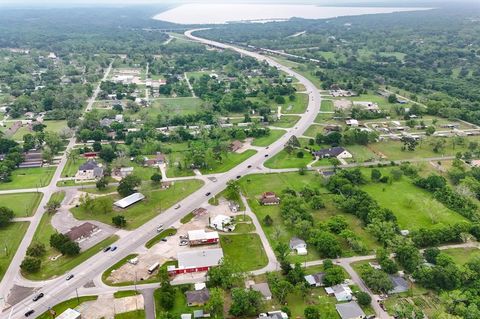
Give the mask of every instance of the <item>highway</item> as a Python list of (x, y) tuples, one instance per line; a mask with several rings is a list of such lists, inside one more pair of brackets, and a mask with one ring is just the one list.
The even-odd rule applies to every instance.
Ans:
[[(76, 275), (73, 279), (67, 282), (64, 276), (45, 282), (45, 286), (41, 290), (46, 296), (35, 303), (32, 300), (34, 293), (1, 314), (1, 318), (22, 318), (27, 310), (33, 309), (35, 313), (32, 318), (39, 315), (75, 292), (79, 288), (137, 248), (144, 245), (147, 241), (156, 235), (156, 229), (159, 224), (164, 224), (167, 228), (199, 206), (215, 194), (221, 192), (226, 186), (228, 181), (244, 175), (253, 172), (257, 166), (261, 166), (265, 160), (283, 150), (284, 145), (292, 135), (301, 136), (314, 121), (316, 116), (320, 110), (321, 97), (316, 87), (307, 79), (294, 71), (263, 55), (220, 43), (199, 38), (192, 35), (195, 30), (185, 32), (186, 36), (192, 39), (217, 48), (234, 50), (243, 55), (252, 57), (276, 67), (290, 76), (295, 77), (304, 85), (309, 96), (308, 108), (294, 128), (288, 129), (285, 135), (267, 148), (263, 149), (243, 163), (223, 174), (219, 174), (216, 182), (209, 181), (199, 190), (180, 202), (181, 208), (177, 210), (171, 208), (120, 239), (114, 244), (119, 247), (115, 252), (99, 253), (69, 272)], [(22, 242), (20, 257), (15, 256), (15, 267), (9, 267), (9, 276), (2, 282), (3, 294), (10, 289), (15, 275), (19, 275), (19, 265), (33, 236), (33, 232), (28, 232), (31, 236)], [(61, 170), (57, 169), (57, 173), (50, 185), (53, 186), (60, 177)], [(30, 228), (34, 230), (36, 226), (33, 222)], [(41, 217), (40, 211), (35, 216)], [(61, 163), (65, 165), (65, 157)], [(251, 170), (246, 166), (251, 165)]]

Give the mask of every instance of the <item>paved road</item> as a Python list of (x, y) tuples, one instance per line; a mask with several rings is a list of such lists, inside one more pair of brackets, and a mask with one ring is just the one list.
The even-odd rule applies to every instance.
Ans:
[[(167, 228), (196, 208), (215, 194), (219, 193), (225, 188), (228, 181), (246, 174), (251, 170), (246, 167), (250, 164), (254, 167), (261, 166), (265, 160), (281, 151), (285, 143), (292, 135), (301, 136), (313, 122), (320, 108), (321, 97), (317, 89), (309, 80), (270, 58), (263, 56), (259, 54), (219, 43), (194, 37), (187, 31), (186, 36), (209, 45), (224, 49), (232, 49), (244, 55), (253, 57), (259, 60), (264, 61), (293, 77), (297, 78), (305, 86), (309, 96), (309, 104), (307, 110), (295, 127), (291, 129), (279, 140), (272, 144), (269, 148), (259, 152), (240, 165), (217, 177), (217, 182), (208, 181), (200, 190), (180, 202), (181, 208), (177, 210), (170, 209), (120, 239), (116, 244), (119, 248), (114, 252), (105, 253), (101, 252), (75, 268), (70, 272), (75, 274), (75, 278), (68, 282), (65, 281), (65, 275), (51, 281), (43, 287), (42, 291), (46, 296), (36, 303), (31, 301), (31, 295), (13, 307), (12, 318), (21, 318), (27, 309), (34, 309), (36, 314), (40, 314), (73, 292), (112, 265), (118, 260), (126, 256), (132, 251), (141, 246), (156, 235), (156, 229), (159, 224), (164, 224)], [(8, 291), (15, 276), (18, 272), (18, 268), (27, 247), (30, 242), (42, 213), (37, 212), (38, 222), (31, 225), (30, 236), (23, 241), (21, 246), (22, 252), (16, 256), (16, 262), (10, 267), (8, 277), (3, 283), (3, 296)], [(65, 155), (51, 183), (52, 187), (60, 177), (61, 171), (66, 162)], [(89, 105), (94, 105), (93, 101), (89, 101)], [(71, 145), (75, 144), (72, 138)]]

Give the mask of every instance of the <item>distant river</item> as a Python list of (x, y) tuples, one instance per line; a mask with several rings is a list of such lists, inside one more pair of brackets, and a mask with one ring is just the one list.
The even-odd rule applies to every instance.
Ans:
[(332, 18), (342, 16), (347, 16), (397, 12), (425, 10), (429, 8), (363, 7), (324, 7), (313, 5), (291, 5), (287, 4), (283, 5), (265, 4), (184, 4), (156, 15), (154, 19), (166, 21), (181, 24), (222, 24), (232, 22), (256, 22), (283, 21), (295, 17), (309, 19), (317, 19)]

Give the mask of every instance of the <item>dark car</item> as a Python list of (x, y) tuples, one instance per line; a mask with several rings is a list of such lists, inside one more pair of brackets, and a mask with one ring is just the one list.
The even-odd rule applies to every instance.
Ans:
[(241, 177), (241, 175), (236, 176), (237, 179), (240, 179)]
[(270, 155), (266, 154), (265, 155), (264, 157), (268, 157)]
[(252, 166), (253, 165), (248, 165), (247, 168), (251, 168)]
[(103, 252), (107, 252), (112, 248), (109, 246), (107, 247), (103, 250)]
[(31, 315), (35, 312), (34, 310), (31, 310), (27, 311), (24, 315), (26, 316), (24, 317), (29, 317)]
[(161, 241), (163, 242), (167, 242), (167, 238), (162, 238)]
[(111, 249), (112, 252), (116, 250), (117, 248), (117, 246), (113, 246)]
[(75, 275), (71, 274), (67, 276), (66, 279), (67, 281), (71, 280), (74, 276)]
[(211, 192), (207, 192), (206, 195), (206, 196), (210, 196), (211, 194)]
[(44, 297), (44, 293), (39, 293), (41, 294), (36, 295), (33, 299), (34, 302), (39, 300), (40, 299)]

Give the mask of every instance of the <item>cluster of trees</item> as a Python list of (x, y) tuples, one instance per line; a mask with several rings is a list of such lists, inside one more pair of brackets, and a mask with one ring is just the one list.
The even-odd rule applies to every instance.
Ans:
[(80, 248), (77, 242), (71, 240), (70, 238), (63, 234), (59, 233), (55, 233), (51, 235), (50, 240), (50, 246), (54, 248), (63, 254), (63, 255), (72, 256), (78, 255), (80, 252)]
[(110, 81), (103, 81), (100, 86), (101, 91), (99, 94), (99, 98), (104, 100), (108, 99), (108, 95), (115, 94), (117, 100), (121, 100), (125, 98), (131, 100), (136, 100), (131, 94), (133, 94), (137, 88), (137, 86), (135, 83), (127, 84), (117, 83)]
[(11, 173), (23, 160), (22, 150), (19, 145), (15, 141), (2, 137), (0, 132), (0, 154), (5, 154), (3, 161), (0, 161), (0, 183), (9, 182), (11, 181)]
[(10, 209), (7, 207), (1, 206), (0, 209), (0, 228), (4, 228), (4, 227), (8, 226), (15, 216), (14, 212)]

